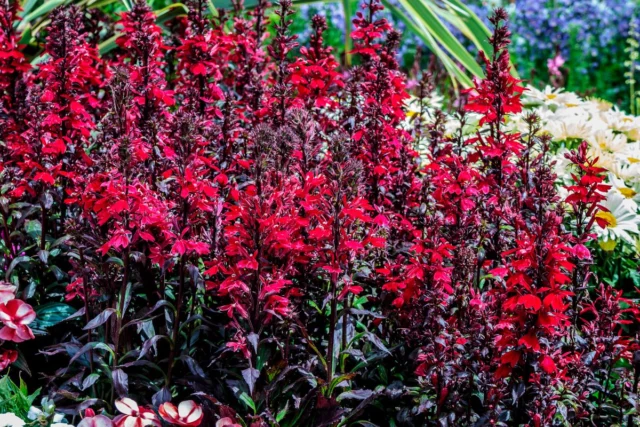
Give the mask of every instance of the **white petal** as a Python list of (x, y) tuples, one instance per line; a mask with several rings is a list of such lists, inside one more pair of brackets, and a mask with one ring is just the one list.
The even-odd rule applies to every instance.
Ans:
[(124, 398), (116, 401), (115, 404), (116, 408), (122, 413), (126, 415), (131, 415), (139, 412), (139, 408), (137, 403), (133, 400), (129, 398)]

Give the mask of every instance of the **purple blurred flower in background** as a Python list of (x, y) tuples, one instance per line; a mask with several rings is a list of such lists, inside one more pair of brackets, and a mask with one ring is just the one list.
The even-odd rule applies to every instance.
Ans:
[(548, 56), (557, 49), (567, 58), (571, 43), (578, 45), (582, 50), (595, 59), (603, 49), (612, 49), (611, 54), (621, 50), (623, 46), (613, 43), (617, 37), (627, 38), (631, 18), (638, 10), (638, 3), (633, 0), (570, 0), (536, 1), (520, 0), (515, 3), (513, 19), (513, 28), (517, 29), (516, 54), (535, 56), (545, 51)]

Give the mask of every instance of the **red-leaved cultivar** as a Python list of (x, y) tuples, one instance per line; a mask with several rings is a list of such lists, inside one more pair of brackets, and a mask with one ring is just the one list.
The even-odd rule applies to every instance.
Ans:
[[(561, 197), (553, 171), (551, 139), (540, 132), (536, 115), (526, 116), (527, 130), (514, 132), (508, 118), (521, 112), (522, 82), (511, 73), (505, 10), (492, 14), (491, 52), (480, 55), (486, 71), (465, 94), (458, 132), (448, 132), (443, 112), (411, 122), (404, 111), (409, 95), (395, 55), (401, 37), (381, 15), (382, 5), (374, 0), (365, 4), (353, 19), (353, 67), (343, 67), (323, 40), (327, 24), (323, 17), (312, 18), (309, 46), (301, 46), (291, 31), (293, 4), (286, 0), (272, 6), (263, 0), (247, 11), (239, 0), (211, 15), (212, 2), (189, 0), (184, 15), (161, 21), (143, 0), (135, 0), (117, 23), (114, 49), (98, 54), (95, 16), (73, 5), (54, 9), (40, 56), (30, 63), (20, 42), (17, 5), (0, 1), (0, 268), (0, 370), (30, 367), (58, 408), (83, 426), (176, 425), (180, 426), (495, 425), (595, 425), (633, 423), (640, 365), (635, 337), (639, 314), (634, 299), (604, 284), (590, 272), (592, 230), (608, 188), (596, 160), (587, 157), (584, 143), (568, 154), (574, 180)], [(466, 137), (462, 130), (470, 113), (481, 115), (479, 132)], [(429, 94), (429, 76), (419, 83), (419, 102)], [(428, 147), (424, 162), (416, 151), (418, 141)]]

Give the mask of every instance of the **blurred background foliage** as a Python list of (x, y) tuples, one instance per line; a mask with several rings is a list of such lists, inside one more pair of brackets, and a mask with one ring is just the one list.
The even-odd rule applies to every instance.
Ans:
[[(480, 76), (482, 72), (473, 52), (482, 49), (487, 51), (491, 49), (487, 39), (489, 32), (484, 23), (460, 0), (386, 0), (385, 4), (391, 19), (401, 24), (416, 40), (407, 40), (412, 48), (403, 52), (406, 65), (415, 60), (417, 41), (436, 56), (454, 88), (471, 86), (470, 76)], [(20, 29), (24, 35), (22, 42), (30, 46), (29, 52), (36, 56), (44, 39), (44, 30), (49, 22), (48, 15), (55, 7), (64, 4), (74, 3), (84, 7), (87, 13), (96, 14), (104, 25), (96, 30), (101, 53), (105, 53), (114, 48), (117, 35), (110, 29), (109, 21), (117, 20), (118, 13), (131, 8), (131, 0), (21, 0), (22, 9)], [(312, 13), (319, 13), (327, 16), (332, 23), (326, 40), (335, 47), (345, 64), (350, 64), (350, 43), (351, 21), (360, 5), (358, 0), (324, 1), (294, 0), (294, 4), (303, 10), (298, 16), (294, 28), (302, 30), (304, 23)], [(183, 3), (166, 0), (148, 0), (158, 17), (158, 23), (163, 24), (186, 13)], [(232, 5), (230, 0), (210, 0), (211, 14), (217, 14), (217, 8), (229, 9)], [(243, 5), (254, 8), (258, 0), (246, 0)], [(472, 51), (467, 46), (473, 46)]]
[[(423, 70), (427, 70), (434, 76), (436, 86), (455, 94), (460, 87), (469, 87), (472, 77), (480, 75), (482, 70), (477, 60), (478, 49), (491, 50), (488, 40), (487, 17), (491, 9), (498, 6), (506, 7), (511, 16), (513, 34), (513, 60), (521, 78), (538, 87), (550, 85), (579, 93), (584, 96), (596, 96), (612, 102), (631, 112), (636, 112), (636, 83), (638, 35), (637, 22), (640, 10), (640, 0), (384, 0), (387, 17), (404, 33), (400, 52), (402, 66), (416, 82)], [(21, 0), (23, 43), (29, 45), (29, 51), (35, 59), (41, 48), (49, 12), (59, 5), (73, 3), (83, 6), (99, 25), (94, 30), (101, 52), (106, 53), (115, 47), (118, 14), (130, 8), (132, 0)], [(293, 0), (299, 10), (293, 25), (303, 42), (309, 36), (305, 32), (306, 22), (315, 14), (326, 15), (329, 25), (324, 41), (332, 46), (345, 65), (350, 63), (350, 22), (360, 6), (359, 0)], [(182, 3), (169, 0), (148, 0), (162, 26), (187, 11)], [(231, 8), (231, 0), (209, 0), (211, 14), (217, 14), (217, 8)], [(254, 7), (258, 0), (244, 0), (245, 7)]]

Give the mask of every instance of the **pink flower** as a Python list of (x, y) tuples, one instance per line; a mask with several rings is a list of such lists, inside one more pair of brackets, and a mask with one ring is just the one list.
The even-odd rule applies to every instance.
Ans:
[(201, 406), (191, 400), (180, 402), (177, 408), (174, 404), (167, 402), (162, 404), (159, 409), (160, 416), (166, 421), (175, 425), (182, 427), (195, 427), (201, 424), (203, 416), (203, 412)]
[(235, 423), (233, 419), (229, 417), (225, 417), (218, 420), (215, 427), (241, 427), (240, 424)]
[(104, 415), (95, 415), (95, 412), (91, 409), (87, 409), (85, 412), (85, 416), (81, 422), (79, 423), (77, 427), (113, 427), (113, 422), (109, 418)]
[(14, 350), (4, 350), (0, 355), (0, 372), (7, 368), (9, 365), (17, 360), (18, 353)]
[(548, 59), (547, 64), (550, 75), (561, 77), (562, 75), (560, 69), (565, 63), (565, 60), (559, 52), (554, 58), (550, 59)]
[(115, 402), (116, 408), (123, 414), (116, 417), (112, 423), (117, 427), (141, 427), (148, 426), (161, 427), (161, 424), (155, 413), (150, 409), (143, 407), (139, 407), (136, 402), (129, 398), (123, 398)]
[(0, 281), (0, 304), (4, 304), (11, 300), (15, 299), (15, 295), (16, 287), (6, 282), (4, 282)]
[(33, 332), (27, 325), (33, 321), (36, 317), (36, 313), (31, 306), (18, 299), (12, 299), (6, 303), (0, 304), (0, 321), (5, 325), (0, 331), (0, 339), (16, 342), (17, 343), (34, 338)]

